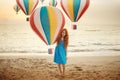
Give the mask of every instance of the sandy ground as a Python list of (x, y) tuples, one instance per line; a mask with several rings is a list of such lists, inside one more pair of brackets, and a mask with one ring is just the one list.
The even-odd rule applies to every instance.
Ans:
[(66, 76), (64, 77), (59, 76), (58, 73), (58, 69), (56, 64), (54, 63), (53, 62), (53, 56), (47, 56), (41, 55), (43, 56), (16, 56), (8, 57), (10, 56), (4, 57), (6, 56), (0, 56), (0, 80), (120, 80), (120, 56), (83, 56), (85, 57), (80, 56), (68, 57), (68, 62), (66, 66)]

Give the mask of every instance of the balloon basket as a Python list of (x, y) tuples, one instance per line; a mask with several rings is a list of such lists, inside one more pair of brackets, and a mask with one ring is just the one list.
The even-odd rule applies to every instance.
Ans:
[(72, 28), (73, 30), (77, 30), (77, 25), (73, 25)]
[(28, 18), (27, 16), (26, 21), (29, 21), (29, 17)]
[(18, 12), (16, 12), (16, 15), (18, 15)]
[(48, 50), (48, 54), (53, 54), (53, 49), (51, 48), (49, 49)]

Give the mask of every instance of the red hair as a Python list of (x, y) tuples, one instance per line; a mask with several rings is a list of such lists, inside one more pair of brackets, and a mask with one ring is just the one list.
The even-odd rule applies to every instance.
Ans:
[(63, 29), (59, 36), (58, 35), (57, 42), (57, 46), (59, 44), (62, 37), (62, 32), (65, 31), (65, 35), (63, 39), (64, 43), (64, 47), (67, 49), (69, 37), (67, 29)]

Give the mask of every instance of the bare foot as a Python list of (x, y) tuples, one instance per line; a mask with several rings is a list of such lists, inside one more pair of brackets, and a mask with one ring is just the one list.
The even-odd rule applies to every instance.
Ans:
[(62, 73), (57, 74), (60, 76), (62, 76)]
[(62, 77), (65, 77), (65, 74), (63, 72)]

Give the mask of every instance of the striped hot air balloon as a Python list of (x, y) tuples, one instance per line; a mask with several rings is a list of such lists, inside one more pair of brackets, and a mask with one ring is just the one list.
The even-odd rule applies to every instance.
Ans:
[(48, 45), (50, 45), (56, 42), (56, 40), (58, 36), (62, 30), (64, 26), (65, 22), (64, 16), (63, 16), (62, 12), (58, 9), (54, 7), (48, 6), (43, 6), (43, 7), (36, 9), (32, 14), (30, 18), (30, 23), (32, 28), (35, 32), (44, 42), (45, 43)]
[(30, 23), (32, 28), (37, 34), (47, 45), (51, 45), (51, 44), (55, 43), (57, 37), (59, 33), (60, 33), (64, 26), (65, 22), (64, 16), (63, 16), (62, 12), (58, 9), (54, 7), (48, 6), (43, 6), (43, 7), (36, 9), (33, 13), (30, 18)]
[(20, 8), (17, 4), (13, 6), (13, 8), (16, 12), (17, 15), (20, 10)]
[(55, 7), (57, 6), (57, 0), (50, 0), (49, 5)]
[(40, 0), (42, 4), (45, 0)]
[[(69, 18), (72, 22), (77, 22), (85, 12), (89, 6), (90, 2), (90, 0), (61, 0), (61, 6), (64, 11)], [(73, 26), (75, 26), (74, 24)]]
[(36, 7), (39, 2), (39, 0), (16, 0), (17, 3), (21, 9), (24, 13), (25, 15), (29, 16), (33, 11)]

